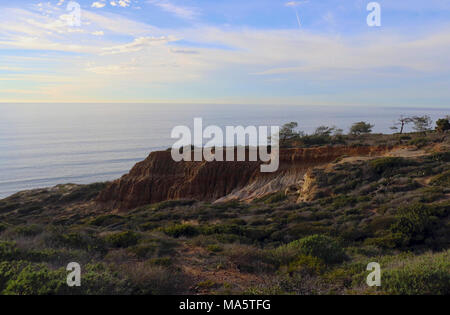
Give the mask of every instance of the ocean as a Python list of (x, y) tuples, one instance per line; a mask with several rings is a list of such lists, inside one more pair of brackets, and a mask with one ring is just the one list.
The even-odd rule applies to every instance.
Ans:
[(368, 107), (305, 106), (231, 105), (154, 104), (153, 104), (0, 104), (0, 198), (6, 197), (19, 191), (52, 186), (65, 183), (74, 183), (83, 184), (113, 180), (128, 172), (135, 163), (147, 157), (150, 152), (169, 148), (177, 140), (169, 138), (172, 128), (179, 125), (193, 126), (193, 118), (198, 117), (203, 118), (203, 125), (234, 126), (262, 125), (266, 126), (279, 125), (292, 121), (298, 122), (300, 130), (310, 133), (319, 125), (337, 126), (347, 132), (352, 123), (359, 121), (365, 121), (375, 124), (374, 132), (390, 133), (393, 121), (401, 115), (430, 115), (433, 120), (450, 114), (450, 108), (390, 108)]

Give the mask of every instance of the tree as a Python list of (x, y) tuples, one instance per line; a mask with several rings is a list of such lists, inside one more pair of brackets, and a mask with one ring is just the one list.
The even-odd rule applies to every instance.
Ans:
[(447, 118), (445, 118), (437, 120), (436, 125), (436, 130), (439, 132), (443, 132), (449, 130), (450, 130), (450, 120), (448, 116)]
[(418, 132), (422, 132), (427, 133), (425, 132), (431, 130), (432, 122), (430, 116), (426, 115), (422, 116), (416, 116), (412, 117), (412, 121), (414, 125), (413, 128), (414, 130)]
[(358, 135), (371, 133), (374, 126), (368, 123), (362, 121), (360, 122), (354, 123), (350, 129), (350, 133), (354, 135)]
[(297, 138), (301, 135), (299, 132), (295, 131), (295, 128), (299, 127), (297, 122), (289, 122), (291, 123), (287, 123), (282, 126), (280, 132), (280, 141), (284, 141), (291, 140)]
[(393, 127), (390, 128), (393, 130), (398, 130), (398, 127), (396, 126), (400, 126), (400, 134), (402, 134), (405, 126), (413, 121), (412, 118), (408, 117), (400, 116), (400, 118), (395, 122)]
[(320, 126), (318, 127), (317, 127), (314, 133), (314, 135), (323, 136), (330, 136), (334, 131), (335, 133), (336, 127)]

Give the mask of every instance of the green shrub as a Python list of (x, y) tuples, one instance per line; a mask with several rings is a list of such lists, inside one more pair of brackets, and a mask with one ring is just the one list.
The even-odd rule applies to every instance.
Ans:
[(430, 159), (434, 161), (443, 162), (450, 162), (450, 151), (446, 151), (444, 152), (440, 152), (432, 154), (429, 157), (428, 155), (428, 159)]
[(5, 289), (7, 284), (11, 279), (15, 279), (22, 269), (26, 267), (29, 263), (28, 262), (20, 261), (15, 261), (9, 262), (5, 261), (0, 263), (0, 293)]
[(0, 261), (18, 260), (20, 254), (14, 242), (10, 242), (0, 241)]
[(149, 258), (157, 254), (158, 248), (158, 244), (153, 242), (151, 243), (139, 244), (131, 248), (130, 247), (130, 251), (140, 258)]
[(287, 198), (284, 192), (276, 192), (278, 193), (273, 193), (263, 197), (256, 200), (254, 201), (257, 202), (263, 202), (267, 204), (272, 204), (277, 203), (286, 199)]
[(178, 224), (180, 225), (171, 226), (164, 229), (163, 228), (164, 233), (170, 236), (177, 238), (184, 236), (185, 237), (192, 237), (196, 236), (200, 234), (199, 229), (195, 226), (190, 225), (186, 224)]
[(425, 254), (421, 256), (415, 257), (404, 262), (400, 266), (385, 270), (382, 275), (382, 285), (390, 294), (411, 295), (450, 295), (450, 250), (445, 252), (437, 254)]
[(53, 230), (50, 235), (45, 238), (45, 242), (47, 246), (57, 247), (59, 248), (63, 247), (86, 250), (87, 251), (94, 251), (102, 253), (106, 253), (106, 246), (105, 241), (101, 239), (94, 235), (90, 235), (86, 233), (72, 232), (65, 234), (57, 230)]
[(431, 185), (437, 186), (450, 187), (450, 170), (449, 170), (445, 172), (432, 178), (430, 182)]
[(32, 237), (42, 233), (43, 230), (42, 227), (35, 225), (26, 225), (24, 226), (19, 226), (14, 229), (14, 232), (21, 236), (28, 237)]
[(207, 246), (207, 250), (214, 253), (222, 252), (223, 251), (223, 247), (217, 244), (212, 244)]
[(429, 143), (429, 140), (426, 138), (415, 138), (417, 139), (410, 140), (408, 144), (414, 146), (418, 147), (416, 148), (421, 148), (425, 146)]
[(137, 244), (139, 239), (139, 235), (134, 232), (130, 231), (126, 231), (124, 232), (115, 233), (105, 236), (105, 240), (107, 244), (113, 247), (120, 248), (126, 248)]
[(270, 251), (266, 251), (256, 248), (252, 246), (236, 245), (232, 245), (230, 249), (227, 252), (233, 262), (241, 272), (252, 273), (262, 273), (273, 272), (278, 267), (274, 262), (272, 254)]
[(410, 164), (408, 161), (403, 158), (399, 157), (385, 157), (377, 159), (369, 161), (369, 165), (374, 172), (380, 174), (391, 172), (395, 169), (400, 167), (407, 166)]
[(307, 255), (300, 255), (296, 260), (289, 264), (288, 269), (287, 267), (287, 272), (292, 273), (297, 272), (311, 274), (321, 274), (326, 269), (326, 265), (324, 264), (323, 260), (317, 257), (315, 257)]
[(111, 214), (109, 215), (103, 215), (95, 218), (90, 221), (89, 224), (92, 225), (102, 227), (106, 227), (111, 225), (116, 224), (124, 220), (124, 218), (120, 216)]
[(342, 262), (346, 258), (345, 253), (343, 249), (333, 238), (323, 235), (311, 235), (290, 243), (286, 245), (288, 249), (291, 248), (297, 250), (299, 255), (303, 255), (316, 257), (322, 260), (326, 263), (338, 263)]
[(421, 194), (419, 202), (429, 203), (440, 199), (446, 196), (445, 195), (443, 188), (439, 186), (435, 187), (425, 187), (419, 190)]
[(95, 183), (93, 184), (85, 185), (77, 187), (76, 189), (62, 196), (59, 200), (60, 203), (66, 203), (80, 201), (88, 201), (93, 199), (97, 197), (100, 192), (107, 187), (107, 183)]
[(438, 119), (436, 122), (436, 130), (439, 132), (443, 132), (449, 130), (450, 130), (450, 123), (449, 118), (446, 118), (442, 119)]
[(149, 260), (149, 263), (152, 265), (157, 266), (161, 266), (168, 267), (172, 265), (172, 259), (169, 257), (162, 257), (160, 258), (153, 258)]
[(390, 229), (393, 233), (401, 236), (403, 244), (410, 244), (423, 243), (427, 238), (431, 241), (439, 235), (435, 234), (440, 231), (439, 227), (444, 223), (439, 218), (447, 215), (449, 210), (447, 204), (427, 205), (418, 203), (401, 209), (399, 211), (397, 221), (392, 225)]
[(51, 271), (44, 265), (28, 265), (21, 270), (17, 277), (9, 280), (6, 287), (2, 293), (6, 295), (49, 295), (61, 293), (63, 287), (67, 287), (66, 280), (66, 275), (61, 271)]
[(194, 204), (195, 204), (196, 201), (194, 200), (168, 200), (170, 201), (165, 201), (152, 205), (153, 209), (158, 210), (162, 210), (168, 208), (174, 208), (178, 206), (190, 206)]

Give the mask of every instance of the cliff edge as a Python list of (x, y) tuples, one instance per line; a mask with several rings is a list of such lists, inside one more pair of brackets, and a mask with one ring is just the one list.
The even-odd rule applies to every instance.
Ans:
[(136, 164), (128, 174), (113, 182), (98, 195), (97, 202), (112, 208), (124, 211), (145, 205), (168, 200), (185, 199), (193, 199), (207, 201), (226, 201), (234, 199), (249, 201), (302, 182), (304, 176), (308, 170), (314, 167), (327, 164), (342, 156), (381, 156), (393, 148), (385, 146), (339, 146), (335, 147), (301, 148), (280, 149), (280, 166), (277, 172), (271, 173), (260, 173), (261, 162), (189, 162), (185, 161), (179, 162), (173, 161), (170, 151), (163, 151), (153, 152), (143, 161)]

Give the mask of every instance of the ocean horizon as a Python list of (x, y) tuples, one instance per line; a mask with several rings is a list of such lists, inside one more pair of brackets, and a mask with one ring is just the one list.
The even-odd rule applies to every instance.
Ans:
[(320, 125), (335, 126), (342, 129), (347, 133), (352, 123), (359, 121), (366, 121), (375, 125), (373, 133), (393, 133), (390, 128), (399, 116), (428, 115), (434, 120), (450, 114), (450, 108), (425, 108), (341, 106), (245, 105), (137, 104), (112, 103), (80, 104), (48, 104), (42, 103), (22, 104), (0, 104), (0, 199), (20, 191), (69, 183), (84, 184), (114, 180), (127, 173), (134, 164), (146, 158), (150, 152), (169, 148), (177, 140), (170, 137), (171, 130), (176, 126), (183, 125), (192, 127), (194, 118), (199, 117), (203, 119), (204, 127), (209, 125), (226, 126), (250, 125), (261, 126), (280, 125), (292, 121), (299, 122), (299, 129), (310, 134)]

